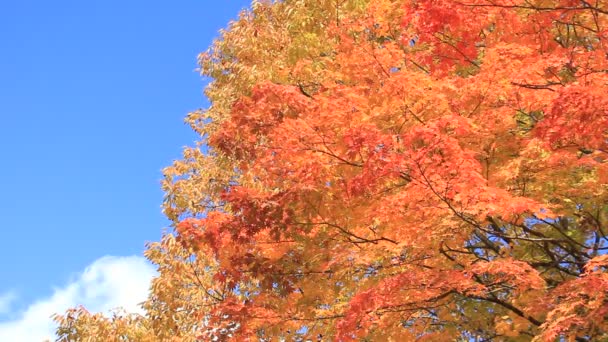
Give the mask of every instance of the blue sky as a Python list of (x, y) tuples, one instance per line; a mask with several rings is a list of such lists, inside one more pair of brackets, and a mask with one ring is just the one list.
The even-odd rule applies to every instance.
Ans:
[(121, 259), (105, 259), (101, 257), (142, 255), (145, 241), (158, 240), (167, 222), (160, 212), (162, 193), (159, 188), (160, 170), (180, 156), (181, 148), (197, 138), (182, 121), (187, 112), (207, 105), (202, 94), (204, 83), (196, 71), (196, 55), (207, 48), (220, 29), (249, 4), (250, 0), (189, 0), (171, 1), (144, 0), (66, 1), (20, 0), (0, 2), (0, 190), (1, 237), (0, 260), (0, 324), (17, 320), (34, 304), (52, 297), (90, 272), (102, 269), (99, 262), (111, 263)]

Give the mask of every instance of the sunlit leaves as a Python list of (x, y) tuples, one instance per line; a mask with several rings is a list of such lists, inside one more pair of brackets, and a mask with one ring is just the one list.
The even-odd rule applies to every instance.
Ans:
[[(202, 74), (214, 78), (206, 91), (213, 105), (208, 110), (191, 113), (186, 120), (202, 136), (196, 147), (185, 149), (184, 158), (165, 170), (165, 213), (173, 222), (176, 233), (149, 247), (147, 255), (161, 270), (145, 305), (148, 315), (130, 326), (162, 338), (216, 340), (420, 340), (437, 341), (504, 340), (516, 341), (565, 339), (587, 341), (607, 338), (606, 285), (608, 145), (606, 32), (608, 9), (605, 2), (504, 0), (436, 1), (289, 0), (254, 3), (252, 11), (244, 12), (200, 58)], [(94, 327), (86, 313), (60, 321), (63, 329)]]

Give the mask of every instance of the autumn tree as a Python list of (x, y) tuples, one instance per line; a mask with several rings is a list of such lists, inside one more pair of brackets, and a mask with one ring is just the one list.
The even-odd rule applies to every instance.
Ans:
[(184, 158), (165, 170), (165, 213), (174, 223), (175, 231), (149, 247), (146, 256), (158, 266), (160, 274), (152, 283), (145, 316), (104, 318), (79, 309), (58, 317), (60, 340), (84, 340), (102, 330), (119, 340), (353, 341), (600, 341), (608, 338), (608, 72), (608, 1), (553, 0), (288, 0), (254, 3), (200, 58), (201, 73), (214, 79), (206, 90), (212, 107), (189, 115), (187, 121), (202, 139), (184, 152)]

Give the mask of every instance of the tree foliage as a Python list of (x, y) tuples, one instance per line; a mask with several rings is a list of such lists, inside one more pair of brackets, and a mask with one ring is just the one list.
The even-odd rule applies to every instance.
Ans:
[(153, 281), (144, 316), (104, 318), (79, 309), (58, 317), (60, 340), (84, 340), (101, 332), (118, 340), (129, 340), (374, 341), (594, 341), (608, 338), (608, 162), (608, 1), (551, 0), (286, 0), (255, 3), (235, 21), (200, 59), (201, 73), (214, 79), (206, 90), (212, 107), (189, 115), (186, 120), (201, 137), (196, 146), (185, 150), (184, 157), (165, 170), (165, 214), (174, 222), (175, 232), (150, 246), (145, 255), (158, 266), (160, 275)]

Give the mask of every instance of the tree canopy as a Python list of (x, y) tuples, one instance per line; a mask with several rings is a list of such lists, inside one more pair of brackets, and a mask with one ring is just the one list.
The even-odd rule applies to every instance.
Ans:
[(153, 280), (144, 315), (101, 316), (78, 307), (57, 318), (59, 340), (75, 341), (97, 336), (130, 341), (331, 341), (595, 341), (608, 339), (608, 69), (608, 1), (599, 0), (288, 0), (254, 2), (199, 59), (202, 74), (213, 79), (205, 91), (212, 107), (188, 114), (187, 121), (201, 138), (164, 172), (164, 211), (176, 228), (146, 250), (146, 257), (158, 266), (159, 276)]

